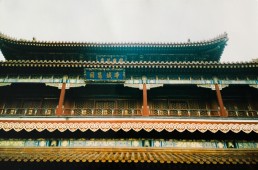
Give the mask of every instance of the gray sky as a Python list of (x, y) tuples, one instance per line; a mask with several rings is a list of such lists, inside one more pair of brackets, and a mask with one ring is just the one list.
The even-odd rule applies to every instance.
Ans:
[[(186, 42), (189, 37), (193, 41), (197, 41), (212, 38), (224, 32), (228, 32), (229, 40), (222, 57), (221, 61), (250, 61), (251, 59), (258, 58), (258, 0), (0, 0), (0, 32), (17, 38), (30, 39), (35, 36), (37, 40), (56, 41), (72, 41), (95, 42)], [(0, 60), (4, 60), (2, 54), (0, 54)]]

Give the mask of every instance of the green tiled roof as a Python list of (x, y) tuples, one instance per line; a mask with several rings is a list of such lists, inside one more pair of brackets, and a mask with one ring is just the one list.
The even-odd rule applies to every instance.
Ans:
[(50, 42), (33, 40), (15, 39), (0, 33), (0, 47), (5, 59), (10, 60), (80, 60), (95, 60), (96, 56), (101, 55), (116, 55), (127, 56), (127, 60), (132, 61), (205, 61), (219, 61), (227, 42), (228, 38), (226, 32), (218, 37), (208, 40), (196, 42), (170, 43), (96, 43), (84, 42), (86, 43), (78, 42)]

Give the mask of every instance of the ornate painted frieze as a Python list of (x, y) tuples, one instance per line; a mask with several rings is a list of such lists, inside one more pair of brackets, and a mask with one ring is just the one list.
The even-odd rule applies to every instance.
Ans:
[(241, 149), (258, 149), (258, 141), (231, 140), (189, 140), (167, 139), (110, 139), (54, 139), (46, 139), (40, 138), (42, 139), (0, 139), (0, 147), (81, 147), (85, 148), (90, 147), (112, 147), (119, 148), (123, 147), (132, 148), (144, 147), (163, 148), (204, 148), (209, 149), (207, 148), (214, 149), (230, 148)]
[(227, 122), (223, 121), (219, 122), (215, 122), (211, 121), (207, 122), (200, 122), (193, 121), (189, 122), (189, 120), (185, 122), (179, 121), (159, 120), (153, 121), (135, 120), (118, 120), (114, 121), (112, 120), (100, 121), (92, 120), (88, 119), (83, 121), (60, 121), (56, 120), (42, 121), (34, 121), (30, 120), (28, 121), (6, 120), (8, 121), (2, 120), (0, 122), (0, 129), (7, 131), (13, 130), (18, 132), (22, 130), (29, 131), (36, 130), (40, 132), (44, 130), (51, 132), (57, 130), (61, 132), (68, 130), (73, 132), (79, 130), (83, 132), (89, 130), (94, 131), (100, 130), (105, 132), (111, 130), (116, 132), (120, 130), (127, 132), (133, 130), (137, 132), (143, 130), (149, 132), (153, 130), (160, 132), (164, 130), (170, 132), (175, 131), (182, 132), (186, 131), (193, 132), (198, 131), (203, 133), (207, 131), (214, 133), (220, 131), (224, 133), (231, 131), (235, 133), (243, 132), (248, 133), (253, 132), (258, 133), (258, 124), (256, 121), (248, 122), (233, 122), (235, 121)]

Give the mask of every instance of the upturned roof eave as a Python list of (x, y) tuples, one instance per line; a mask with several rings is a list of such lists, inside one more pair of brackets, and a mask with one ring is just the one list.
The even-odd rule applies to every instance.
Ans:
[(191, 42), (160, 42), (122, 42), (124, 43), (118, 42), (77, 42), (57, 41), (45, 41), (29, 40), (12, 38), (12, 37), (0, 33), (0, 40), (2, 41), (6, 41), (14, 44), (33, 45), (37, 45), (42, 46), (40, 45), (53, 46), (60, 46), (71, 47), (75, 46), (92, 47), (191, 47), (207, 45), (215, 43), (221, 41), (227, 41), (228, 39), (227, 33), (222, 34), (214, 38), (207, 40)]
[[(72, 52), (83, 53), (87, 52), (91, 53), (106, 53), (111, 52), (130, 53), (137, 52), (135, 53), (162, 54), (187, 54), (203, 54), (207, 53), (215, 48), (219, 48), (215, 50), (217, 50), (219, 54), (213, 57), (210, 57), (210, 60), (219, 60), (228, 39), (227, 35), (226, 33), (210, 40), (197, 42), (173, 43), (91, 43), (69, 42), (50, 42), (30, 40), (19, 40), (0, 34), (0, 47), (2, 52), (7, 60), (13, 59), (17, 59), (17, 56), (12, 55), (15, 53), (20, 53), (24, 54), (38, 51), (43, 53), (52, 52), (60, 52), (67, 53)], [(19, 55), (20, 59), (22, 59), (22, 55)]]

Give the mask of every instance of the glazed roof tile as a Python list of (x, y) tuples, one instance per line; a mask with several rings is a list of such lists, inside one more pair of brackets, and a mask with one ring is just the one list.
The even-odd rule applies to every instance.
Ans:
[(169, 56), (167, 60), (195, 60), (199, 61), (204, 60), (209, 60), (218, 61), (223, 51), (227, 41), (228, 41), (228, 37), (226, 33), (220, 35), (212, 39), (208, 40), (192, 42), (160, 43), (147, 42), (141, 43), (137, 42), (115, 43), (112, 42), (108, 43), (94, 42), (96, 43), (88, 42), (70, 42), (42, 41), (32, 40), (16, 39), (0, 33), (0, 47), (2, 52), (7, 60), (12, 59), (34, 59), (39, 55), (42, 59), (47, 58), (53, 60), (63, 58), (67, 58), (68, 60), (72, 60), (75, 58), (79, 60), (81, 59), (80, 56), (83, 56), (83, 60), (86, 60), (85, 56), (92, 54), (97, 54), (106, 55), (104, 54), (115, 55), (117, 54), (121, 55), (134, 54), (143, 55), (148, 54), (152, 55), (167, 54), (174, 54), (183, 56), (184, 57), (175, 58), (175, 56)]
[(124, 61), (122, 62), (110, 62), (88, 61), (79, 61), (73, 60), (75, 61), (55, 60), (7, 60), (5, 61), (0, 61), (0, 67), (8, 66), (15, 67), (71, 67), (69, 66), (76, 67), (85, 67), (106, 68), (112, 68), (116, 67), (121, 68), (154, 68), (152, 67), (159, 68), (198, 68), (230, 68), (258, 68), (258, 62), (254, 61), (248, 62), (226, 62), (208, 61), (210, 62), (205, 61), (197, 62), (198, 61), (190, 62), (182, 62), (178, 61), (174, 62), (137, 62), (139, 61), (133, 62)]
[(13, 37), (0, 33), (0, 39), (14, 43), (27, 45), (44, 46), (73, 46), (94, 47), (99, 47), (97, 46), (104, 47), (154, 47), (184, 47), (197, 46), (201, 46), (218, 42), (222, 40), (228, 40), (228, 38), (227, 33), (224, 33), (217, 36), (211, 39), (207, 40), (191, 42), (78, 42), (70, 41), (72, 42), (66, 41), (46, 41), (30, 40), (13, 38)]
[(190, 149), (158, 148), (154, 149), (146, 148), (98, 148), (99, 147), (91, 148), (82, 148), (78, 147), (68, 148), (63, 147), (63, 148), (54, 147), (48, 148), (44, 147), (20, 148), (7, 148), (0, 148), (1, 155), (0, 156), (0, 161), (35, 162), (48, 162), (46, 161), (54, 162), (52, 161), (61, 162), (100, 162), (104, 163), (104, 162), (141, 163), (145, 162), (152, 163), (164, 163), (181, 164), (183, 163), (192, 164), (257, 164), (258, 162), (257, 155), (258, 157), (258, 151), (254, 149), (252, 150), (245, 149), (239, 150), (231, 149), (202, 149)]

